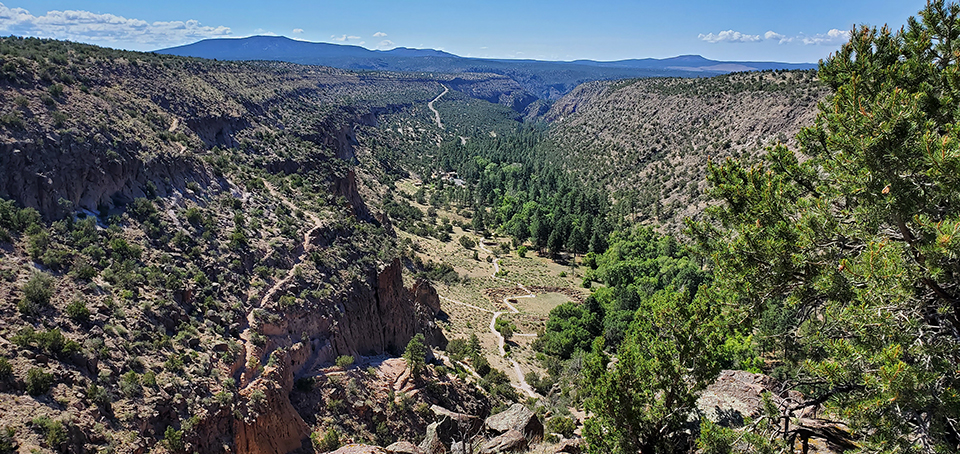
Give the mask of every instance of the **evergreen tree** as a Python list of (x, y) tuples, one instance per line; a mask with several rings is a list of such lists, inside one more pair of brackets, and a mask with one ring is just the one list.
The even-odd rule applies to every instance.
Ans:
[(475, 212), (471, 221), (471, 227), (475, 233), (482, 233), (486, 228), (484, 222), (484, 208), (476, 208)]
[(957, 40), (960, 35), (960, 6), (934, 0), (900, 31), (862, 27), (852, 30), (850, 42), (821, 64), (819, 76), (835, 93), (822, 102), (816, 124), (799, 133), (799, 153), (777, 145), (761, 162), (751, 166), (731, 161), (709, 168), (714, 195), (724, 203), (712, 212), (716, 223), (693, 225), (690, 231), (704, 254), (714, 260), (719, 292), (729, 305), (741, 309), (744, 322), (791, 319), (789, 323), (767, 323), (764, 328), (774, 335), (792, 335), (778, 359), (784, 362), (787, 381), (805, 394), (806, 399), (783, 409), (781, 434), (785, 439), (798, 433), (789, 423), (799, 410), (824, 404), (824, 414), (847, 420), (863, 452), (956, 452), (960, 446), (960, 236), (960, 125), (957, 120), (960, 91)]

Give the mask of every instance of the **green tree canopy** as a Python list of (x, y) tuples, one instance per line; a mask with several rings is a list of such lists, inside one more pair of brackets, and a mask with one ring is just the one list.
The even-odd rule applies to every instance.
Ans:
[(960, 74), (959, 67), (960, 7), (935, 0), (899, 31), (863, 27), (852, 30), (850, 42), (820, 65), (819, 76), (835, 93), (821, 102), (816, 124), (798, 134), (799, 152), (777, 145), (762, 161), (752, 165), (731, 161), (711, 166), (709, 178), (715, 197), (724, 203), (712, 211), (714, 222), (692, 225), (690, 232), (704, 254), (712, 259), (716, 282), (726, 301), (742, 311), (745, 324), (766, 319), (771, 311), (779, 312), (778, 335), (795, 337), (791, 355), (778, 354), (787, 383), (804, 392), (807, 400), (785, 410), (785, 419), (803, 407), (824, 404), (827, 414), (848, 421), (863, 451), (956, 451), (960, 445), (960, 280), (960, 129)]

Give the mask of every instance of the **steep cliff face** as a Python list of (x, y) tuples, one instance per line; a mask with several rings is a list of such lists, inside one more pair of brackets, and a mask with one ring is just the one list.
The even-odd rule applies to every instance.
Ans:
[(435, 320), (440, 311), (439, 301), (436, 290), (426, 281), (420, 281), (409, 289), (403, 287), (401, 274), (402, 266), (397, 258), (377, 275), (376, 295), (365, 295), (361, 292), (354, 294), (355, 297), (343, 302), (345, 310), (344, 316), (337, 324), (337, 330), (333, 343), (336, 352), (340, 354), (361, 354), (366, 355), (384, 352), (400, 353), (411, 338), (418, 333), (422, 333), (431, 344), (442, 348), (446, 347), (446, 340)]
[[(401, 352), (416, 333), (423, 333), (429, 344), (442, 348), (446, 346), (446, 339), (435, 321), (440, 311), (438, 294), (428, 281), (419, 281), (410, 288), (404, 288), (399, 259), (394, 261), (370, 277), (367, 282), (356, 282), (350, 288), (333, 299), (309, 307), (284, 308), (272, 302), (264, 304), (277, 314), (269, 320), (255, 322), (255, 330), (268, 338), (264, 347), (247, 346), (258, 351), (260, 361), (266, 361), (270, 353), (278, 349), (300, 348), (305, 336), (310, 340), (306, 356), (292, 358), (292, 371), (297, 376), (307, 375), (315, 368), (328, 364), (340, 355), (367, 356)], [(301, 285), (312, 285), (308, 280), (292, 283), (276, 295), (298, 293)]]
[(41, 141), (12, 141), (0, 144), (0, 168), (3, 176), (0, 180), (0, 197), (12, 199), (27, 207), (32, 207), (49, 217), (55, 218), (70, 210), (79, 208), (95, 212), (128, 203), (137, 197), (154, 196), (168, 196), (185, 192), (186, 183), (192, 181), (207, 187), (216, 179), (191, 156), (172, 154), (155, 155), (144, 159), (135, 154), (117, 151), (96, 143), (69, 136), (48, 135)]
[(298, 414), (291, 403), (290, 394), (295, 377), (312, 377), (340, 355), (366, 356), (400, 352), (416, 333), (422, 333), (432, 345), (446, 347), (446, 339), (434, 321), (440, 310), (437, 292), (427, 281), (419, 281), (410, 289), (403, 287), (400, 261), (395, 260), (375, 275), (372, 282), (356, 285), (340, 299), (320, 308), (284, 310), (279, 308), (273, 321), (257, 323), (256, 330), (267, 338), (261, 347), (247, 342), (249, 365), (254, 357), (257, 363), (275, 364), (261, 373), (248, 367), (242, 373), (240, 396), (246, 404), (243, 418), (236, 419), (232, 429), (237, 452), (243, 454), (282, 454), (300, 447), (309, 431), (302, 415)]
[(247, 403), (243, 417), (234, 420), (235, 436), (234, 445), (238, 454), (275, 454), (286, 453), (300, 448), (302, 442), (309, 434), (309, 429), (303, 419), (296, 411), (290, 401), (289, 395), (293, 387), (293, 375), (290, 354), (285, 352), (276, 359), (276, 367), (267, 367), (262, 376), (241, 391), (240, 394)]

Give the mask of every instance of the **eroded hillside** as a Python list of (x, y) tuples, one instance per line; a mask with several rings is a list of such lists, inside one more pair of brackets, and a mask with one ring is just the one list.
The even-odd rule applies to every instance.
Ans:
[(558, 148), (557, 160), (584, 180), (602, 185), (613, 192), (625, 216), (635, 216), (639, 220), (676, 228), (684, 217), (697, 216), (703, 209), (707, 161), (756, 155), (766, 147), (779, 141), (790, 144), (799, 129), (814, 122), (817, 102), (827, 94), (827, 89), (819, 84), (813, 72), (765, 72), (731, 74), (705, 79), (646, 79), (610, 82), (595, 82), (582, 85), (555, 103), (544, 118), (552, 123), (551, 136)]
[[(284, 452), (314, 448), (307, 436), (313, 433), (388, 440), (421, 437), (433, 404), (483, 417), (491, 405), (472, 385), (440, 375), (429, 380), (409, 379), (411, 387), (398, 395), (379, 386), (396, 379), (382, 361), (361, 359), (401, 351), (417, 333), (430, 345), (443, 347), (446, 341), (435, 320), (440, 314), (439, 296), (427, 280), (406, 283), (395, 234), (388, 220), (367, 202), (375, 178), (357, 178), (356, 162), (372, 159), (360, 129), (375, 129), (383, 117), (407, 124), (412, 142), (433, 143), (442, 130), (431, 128), (427, 104), (447, 87), (514, 106), (524, 95), (483, 75), (439, 76), (358, 73), (277, 63), (235, 64), (115, 51), (56, 41), (0, 39), (0, 240), (0, 362), (0, 426), (13, 429), (16, 447), (66, 452), (107, 451)], [(364, 410), (343, 414), (339, 401), (354, 405), (358, 385), (367, 390)], [(338, 380), (337, 371), (347, 367), (355, 372)]]

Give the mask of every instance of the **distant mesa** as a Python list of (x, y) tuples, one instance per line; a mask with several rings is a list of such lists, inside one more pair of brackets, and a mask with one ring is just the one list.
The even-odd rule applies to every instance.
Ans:
[(579, 84), (592, 81), (652, 77), (702, 77), (734, 72), (768, 70), (800, 70), (815, 69), (818, 65), (811, 63), (746, 62), (710, 60), (698, 55), (685, 55), (662, 59), (647, 58), (603, 62), (594, 60), (552, 61), (466, 58), (438, 50), (399, 47), (391, 50), (372, 50), (353, 45), (301, 41), (279, 36), (255, 36), (244, 38), (229, 38), (209, 39), (182, 46), (157, 50), (156, 53), (221, 60), (267, 60), (309, 65), (318, 65), (350, 70), (380, 70), (384, 71), (456, 73), (477, 72), (505, 75), (516, 81), (528, 92), (541, 99), (555, 100), (569, 92)]

